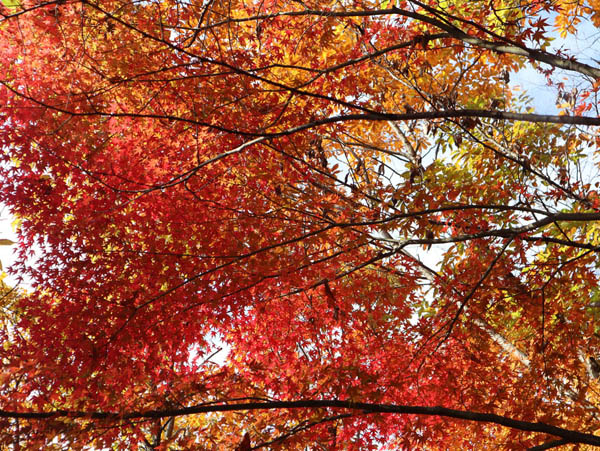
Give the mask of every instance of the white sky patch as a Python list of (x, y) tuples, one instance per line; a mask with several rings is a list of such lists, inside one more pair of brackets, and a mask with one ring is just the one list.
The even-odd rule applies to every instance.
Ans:
[[(15, 243), (11, 245), (0, 245), (0, 260), (2, 267), (2, 271), (8, 273), (8, 269), (16, 260), (17, 237), (13, 225), (14, 218), (11, 216), (6, 207), (0, 209), (0, 240), (10, 240)], [(18, 283), (18, 278), (9, 273), (4, 280), (7, 285), (13, 287)]]

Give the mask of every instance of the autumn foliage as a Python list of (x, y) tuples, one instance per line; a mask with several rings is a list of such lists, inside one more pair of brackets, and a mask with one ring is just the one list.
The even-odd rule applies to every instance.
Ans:
[[(0, 12), (0, 202), (9, 208), (17, 226), (19, 262), (9, 271), (26, 281), (26, 288), (3, 286), (0, 314), (0, 447), (8, 449), (337, 449), (546, 449), (567, 444), (600, 445), (600, 271), (599, 118), (600, 54), (592, 36), (600, 27), (600, 2), (489, 0), (228, 0), (3, 0)], [(531, 74), (541, 75), (551, 98), (527, 97)]]

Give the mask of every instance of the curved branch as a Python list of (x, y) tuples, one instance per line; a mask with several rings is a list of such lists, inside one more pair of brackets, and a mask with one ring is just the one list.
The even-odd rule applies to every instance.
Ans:
[[(201, 31), (212, 28), (233, 23), (273, 19), (277, 17), (293, 17), (304, 16), (327, 17), (368, 17), (390, 15), (399, 15), (423, 22), (445, 31), (454, 38), (474, 46), (497, 52), (522, 56), (559, 68), (583, 74), (596, 78), (600, 78), (600, 69), (594, 67), (587, 64), (578, 62), (572, 59), (562, 57), (540, 50), (529, 48), (523, 45), (518, 45), (509, 41), (505, 37), (499, 36), (504, 42), (488, 41), (468, 34), (448, 22), (413, 11), (392, 7), (393, 8), (370, 11), (334, 11), (310, 10), (282, 12), (243, 18), (230, 18), (212, 25), (195, 29), (195, 35)], [(433, 13), (445, 14), (453, 19), (465, 22), (465, 20), (434, 9), (418, 1), (412, 2)]]
[(21, 412), (0, 410), (0, 418), (14, 418), (36, 420), (67, 418), (78, 418), (96, 420), (153, 419), (216, 412), (246, 411), (255, 410), (306, 409), (343, 409), (355, 411), (359, 410), (365, 413), (375, 413), (434, 416), (486, 423), (491, 423), (526, 432), (537, 432), (559, 437), (571, 443), (579, 443), (600, 446), (600, 436), (563, 428), (540, 422), (533, 422), (518, 420), (508, 417), (491, 413), (486, 413), (452, 409), (439, 406), (422, 406), (382, 404), (337, 400), (300, 400), (296, 401), (279, 401), (253, 402), (234, 404), (202, 405), (173, 409), (139, 411), (122, 414), (110, 412), (96, 411), (92, 412), (63, 410), (58, 410), (47, 412)]
[[(71, 111), (59, 106), (48, 104), (25, 94), (12, 87), (7, 81), (0, 79), (0, 83), (17, 96), (30, 101), (44, 108), (74, 117), (93, 117), (147, 119), (153, 119), (187, 123), (206, 128), (242, 136), (272, 138), (287, 136), (324, 125), (355, 121), (403, 121), (470, 118), (484, 118), (509, 121), (516, 121), (536, 123), (546, 123), (589, 126), (600, 126), (600, 117), (560, 115), (551, 115), (480, 109), (460, 109), (399, 113), (378, 112), (374, 111), (365, 113), (343, 114), (316, 120), (280, 131), (269, 132), (234, 129), (206, 121), (201, 121), (188, 117), (181, 117), (176, 115), (131, 112), (81, 111)], [(301, 95), (309, 95), (290, 87), (285, 88), (289, 91)]]
[(590, 76), (596, 79), (600, 78), (600, 69), (594, 67), (587, 64), (578, 62), (573, 59), (563, 57), (541, 50), (528, 48), (524, 45), (510, 41), (507, 37), (499, 35), (479, 24), (434, 8), (416, 0), (410, 1), (438, 17), (445, 16), (450, 19), (459, 21), (475, 27), (479, 30), (502, 41), (500, 42), (488, 41), (468, 34), (453, 25), (448, 21), (435, 19), (416, 13), (410, 11), (400, 10), (400, 14), (411, 17), (415, 16), (421, 16), (421, 20), (437, 27), (445, 31), (453, 37), (471, 45), (501, 53), (523, 56), (533, 60), (547, 64), (553, 67), (575, 72)]

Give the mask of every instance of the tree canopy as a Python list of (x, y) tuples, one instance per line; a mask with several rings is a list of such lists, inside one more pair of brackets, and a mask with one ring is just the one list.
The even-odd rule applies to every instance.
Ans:
[[(599, 177), (600, 2), (596, 0), (260, 0), (2, 0), (0, 16), (0, 200), (17, 220), (19, 260), (10, 271), (30, 282), (27, 289), (3, 285), (0, 306), (0, 446), (15, 449), (300, 449), (331, 450), (422, 449), (540, 449), (600, 446), (600, 212)], [(529, 98), (526, 73), (543, 77), (549, 99)]]

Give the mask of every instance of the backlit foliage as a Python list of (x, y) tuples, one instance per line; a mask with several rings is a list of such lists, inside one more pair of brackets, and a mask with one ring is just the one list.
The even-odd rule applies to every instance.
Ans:
[[(31, 282), (29, 290), (3, 288), (0, 337), (0, 444), (15, 449), (298, 449), (521, 449), (547, 443), (600, 444), (599, 430), (600, 320), (599, 260), (600, 238), (598, 64), (593, 38), (600, 25), (598, 1), (436, 0), (266, 0), (55, 0), (3, 0), (0, 12), (0, 200), (18, 220), (19, 258), (12, 271)], [(557, 105), (543, 112), (526, 92), (531, 73), (541, 74)], [(415, 406), (439, 406), (474, 415), (458, 417), (450, 412), (409, 410)]]

